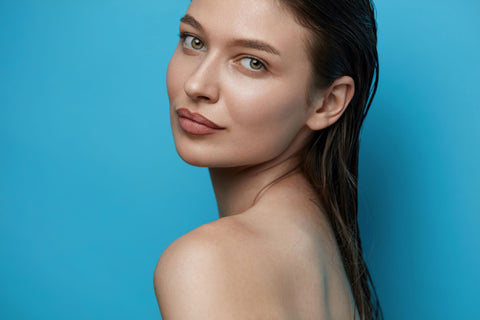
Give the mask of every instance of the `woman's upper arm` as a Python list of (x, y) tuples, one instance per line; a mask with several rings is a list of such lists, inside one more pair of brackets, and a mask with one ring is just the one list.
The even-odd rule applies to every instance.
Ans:
[(285, 273), (279, 272), (279, 259), (273, 259), (270, 252), (262, 250), (256, 242), (251, 242), (252, 234), (240, 232), (238, 226), (224, 224), (204, 225), (181, 237), (172, 243), (163, 253), (156, 267), (154, 278), (154, 284), (161, 315), (164, 320), (225, 320), (270, 319), (297, 319), (294, 306), (285, 299), (285, 292), (289, 291), (281, 285)]
[(218, 250), (213, 243), (199, 237), (188, 235), (178, 239), (167, 248), (162, 255), (157, 265), (154, 276), (154, 286), (161, 314), (164, 320), (209, 319), (214, 320), (241, 319), (236, 315), (232, 314), (234, 306), (234, 301), (230, 301), (228, 289), (226, 285), (226, 271)]

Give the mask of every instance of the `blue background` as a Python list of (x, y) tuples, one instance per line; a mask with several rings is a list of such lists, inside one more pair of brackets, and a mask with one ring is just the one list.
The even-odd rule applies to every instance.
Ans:
[[(177, 43), (178, 21), (190, 1), (23, 1), (1, 0), (0, 10), (0, 319), (160, 319), (151, 280), (156, 261), (169, 243), (198, 226), (218, 218), (207, 170), (188, 166), (177, 156), (170, 133), (165, 78), (167, 63)], [(378, 94), (364, 127), (360, 163), (360, 210), (365, 252), (387, 319), (480, 319), (480, 202), (479, 93), (480, 1), (397, 1), (377, 0), (381, 78)]]

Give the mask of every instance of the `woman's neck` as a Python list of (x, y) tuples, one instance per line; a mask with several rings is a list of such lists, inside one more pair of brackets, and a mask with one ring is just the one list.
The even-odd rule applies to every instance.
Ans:
[(307, 142), (311, 137), (312, 131), (306, 126), (304, 126), (286, 149), (278, 156), (270, 160), (257, 165), (231, 168), (209, 168), (211, 178), (216, 198), (220, 218), (241, 213), (251, 208), (267, 189), (276, 182), (287, 178), (293, 173), (299, 171), (301, 160), (301, 153)]
[(267, 188), (278, 180), (288, 177), (292, 173), (298, 171), (298, 158), (291, 157), (280, 161), (270, 162), (251, 167), (233, 168), (209, 168), (211, 178), (217, 202), (220, 218), (241, 213), (251, 208), (261, 196), (263, 192), (267, 190)]

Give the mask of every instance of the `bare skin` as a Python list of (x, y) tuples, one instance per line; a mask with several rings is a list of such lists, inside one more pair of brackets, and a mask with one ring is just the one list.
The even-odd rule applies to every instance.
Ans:
[[(274, 0), (193, 0), (180, 26), (182, 37), (170, 63), (167, 78), (172, 129), (178, 154), (188, 163), (209, 168), (218, 206), (220, 219), (199, 227), (176, 240), (162, 254), (155, 271), (154, 284), (163, 320), (199, 319), (353, 319), (356, 313), (351, 292), (332, 230), (311, 186), (297, 169), (300, 160), (297, 156), (314, 130), (320, 130), (337, 121), (344, 111), (353, 95), (354, 85), (351, 77), (340, 77), (328, 88), (317, 91), (311, 100), (307, 98), (310, 82), (311, 67), (304, 41), (309, 33)], [(181, 120), (180, 108), (201, 115), (221, 126), (205, 135), (192, 133)]]
[(239, 214), (228, 216), (202, 226), (179, 238), (165, 250), (157, 266), (155, 274), (155, 283), (158, 301), (163, 318), (167, 320), (184, 319), (299, 319), (354, 319), (354, 310), (353, 300), (332, 231), (324, 215), (317, 205), (310, 201), (314, 196), (301, 174), (294, 174), (269, 188), (254, 206)]

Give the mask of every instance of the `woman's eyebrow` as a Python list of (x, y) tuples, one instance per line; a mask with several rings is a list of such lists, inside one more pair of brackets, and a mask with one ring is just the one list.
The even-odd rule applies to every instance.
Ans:
[(202, 26), (195, 18), (188, 14), (184, 14), (186, 15), (180, 19), (180, 21), (193, 27), (202, 32), (204, 31)]
[(272, 46), (264, 42), (259, 40), (247, 39), (237, 39), (232, 42), (232, 46), (237, 46), (249, 48), (264, 51), (271, 54), (280, 55), (280, 52)]
[[(253, 39), (237, 39), (232, 41), (232, 46), (236, 46), (249, 48), (264, 51), (271, 54), (280, 55), (280, 53), (277, 49), (270, 45), (262, 41)], [(200, 31), (200, 32), (204, 32), (204, 29), (200, 23), (192, 16), (188, 14), (186, 14), (179, 20), (183, 23), (187, 24)]]

